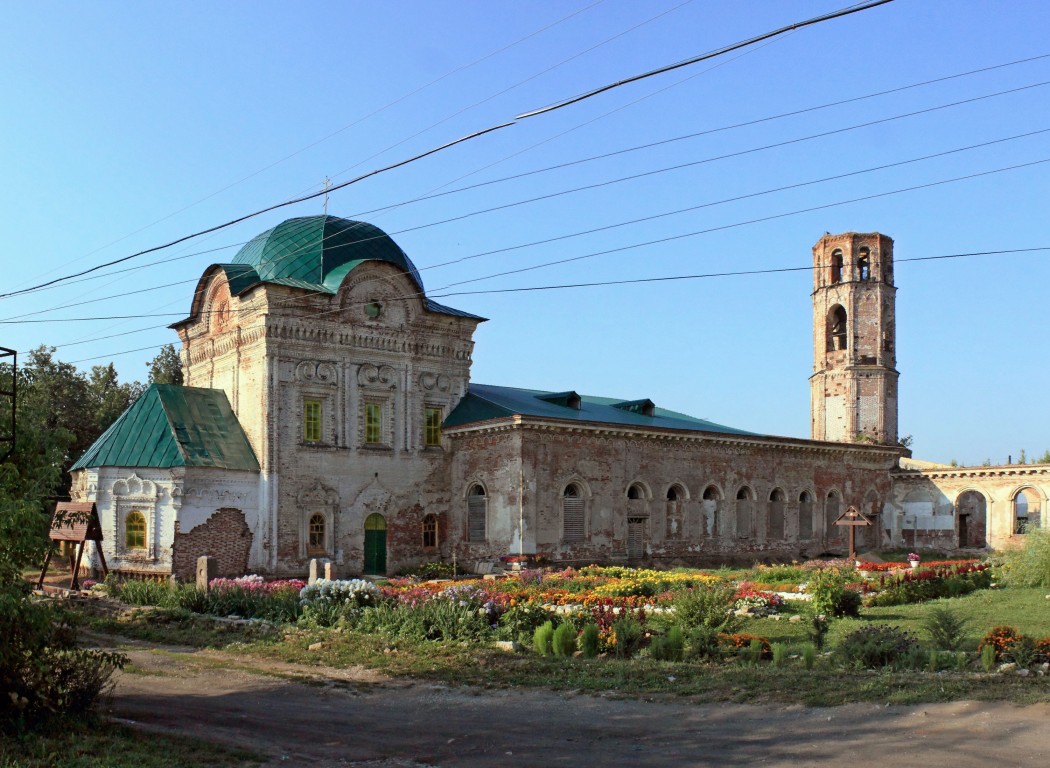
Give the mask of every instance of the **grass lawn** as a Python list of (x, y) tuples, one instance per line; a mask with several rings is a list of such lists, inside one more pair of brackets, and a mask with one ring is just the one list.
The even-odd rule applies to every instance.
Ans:
[(94, 727), (48, 734), (34, 733), (22, 737), (0, 736), (0, 768), (165, 768), (176, 765), (186, 768), (205, 768), (213, 766), (228, 766), (232, 768), (246, 768), (261, 765), (263, 757), (245, 751), (226, 748), (195, 739), (170, 737), (136, 731), (120, 725), (101, 724)]

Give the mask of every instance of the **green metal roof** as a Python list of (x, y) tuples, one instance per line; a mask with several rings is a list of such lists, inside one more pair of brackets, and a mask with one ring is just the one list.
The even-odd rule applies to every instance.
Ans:
[[(195, 317), (203, 304), (203, 287), (213, 270), (223, 270), (232, 295), (239, 295), (257, 285), (265, 283), (283, 285), (319, 293), (335, 294), (346, 275), (359, 265), (368, 261), (382, 261), (396, 265), (405, 271), (422, 295), (424, 287), (416, 267), (400, 247), (383, 231), (371, 224), (325, 215), (289, 219), (255, 237), (240, 249), (231, 264), (214, 264), (204, 272), (195, 295), (190, 317), (168, 326), (176, 329)], [(423, 301), (427, 310), (435, 313), (484, 321), (482, 317), (443, 305), (424, 296)]]
[(222, 390), (154, 384), (149, 387), (95, 442), (71, 469), (108, 466), (165, 468), (179, 466), (206, 467), (258, 471), (259, 464), (246, 436)]
[[(518, 415), (581, 422), (598, 423), (640, 428), (658, 428), (755, 436), (753, 433), (660, 408), (652, 407), (653, 416), (644, 415), (652, 403), (647, 400), (626, 401), (619, 399), (577, 395), (573, 392), (554, 393), (541, 391), (470, 383), (467, 394), (445, 420), (444, 426), (449, 427)], [(579, 408), (573, 406), (578, 402)]]
[(373, 260), (389, 262), (404, 269), (422, 291), (423, 285), (416, 268), (404, 251), (383, 231), (371, 224), (325, 215), (289, 219), (262, 233), (241, 248), (232, 263), (250, 265), (264, 282), (291, 279), (315, 285), (323, 285), (331, 291), (335, 290), (347, 272), (364, 261)]

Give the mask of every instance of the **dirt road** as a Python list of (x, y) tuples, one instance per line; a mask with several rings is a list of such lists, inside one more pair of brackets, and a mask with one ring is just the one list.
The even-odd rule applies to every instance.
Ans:
[(131, 650), (132, 668), (118, 675), (111, 707), (114, 715), (146, 727), (251, 748), (270, 757), (267, 766), (513, 766), (517, 767), (590, 766), (644, 768), (650, 766), (914, 766), (922, 768), (986, 768), (990, 766), (1042, 766), (1050, 763), (1050, 705), (1019, 708), (1007, 704), (959, 703), (897, 708), (867, 704), (830, 709), (647, 702), (531, 691), (485, 691), (389, 679), (368, 670), (338, 670), (274, 663), (267, 675), (243, 666), (233, 657), (207, 652), (149, 650), (144, 647)]

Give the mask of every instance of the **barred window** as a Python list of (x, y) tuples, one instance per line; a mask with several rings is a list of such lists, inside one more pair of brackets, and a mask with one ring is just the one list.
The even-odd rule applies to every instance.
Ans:
[(307, 550), (310, 555), (322, 554), (325, 550), (325, 529), (326, 525), (324, 516), (318, 513), (311, 516), (308, 523), (308, 545)]
[(467, 501), (468, 523), (468, 542), (481, 542), (486, 540), (486, 534), (487, 500), (484, 489), (479, 485), (474, 485), (470, 490)]
[(564, 490), (562, 499), (563, 511), (563, 541), (568, 542), (575, 542), (584, 541), (585, 535), (584, 500), (577, 485), (569, 484)]
[(441, 435), (442, 409), (438, 407), (427, 407), (425, 410), (425, 447), (441, 447)]
[(303, 440), (307, 443), (316, 443), (321, 442), (322, 437), (321, 414), (321, 402), (318, 400), (305, 400), (303, 410)]
[(133, 511), (127, 515), (125, 522), (125, 545), (126, 549), (146, 549), (146, 522), (145, 517), (141, 512)]
[(377, 403), (366, 403), (365, 408), (365, 443), (369, 445), (378, 445), (382, 443), (382, 405)]
[(422, 532), (422, 544), (424, 548), (437, 548), (437, 519), (435, 514), (428, 514), (423, 517)]

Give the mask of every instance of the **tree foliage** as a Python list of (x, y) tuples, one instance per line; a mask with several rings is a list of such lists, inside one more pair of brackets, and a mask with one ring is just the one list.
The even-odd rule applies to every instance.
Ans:
[(0, 465), (0, 639), (0, 726), (23, 726), (90, 706), (104, 687), (112, 669), (123, 661), (114, 656), (76, 649), (73, 634), (45, 604), (31, 602), (29, 585), (22, 573), (40, 567), (49, 543), (47, 535), (49, 514), (56, 496), (68, 490), (68, 467), (143, 390), (140, 384), (120, 384), (114, 366), (96, 366), (88, 375), (54, 358), (54, 348), (41, 347), (29, 353), (27, 365), (14, 372), (7, 363), (0, 377), (17, 376), (16, 437), (13, 454)]
[(182, 385), (184, 382), (181, 361), (173, 343), (163, 346), (155, 358), (148, 364), (149, 372), (148, 383)]

